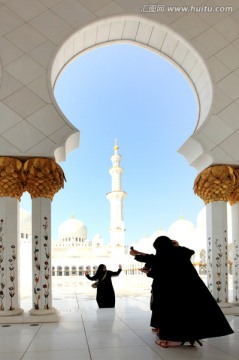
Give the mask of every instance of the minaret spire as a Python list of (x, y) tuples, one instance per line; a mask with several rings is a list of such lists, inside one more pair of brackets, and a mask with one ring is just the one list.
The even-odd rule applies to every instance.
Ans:
[(110, 210), (111, 214), (110, 225), (110, 242), (112, 250), (117, 248), (117, 252), (121, 251), (123, 256), (124, 247), (125, 229), (123, 214), (123, 202), (127, 195), (122, 189), (122, 179), (123, 169), (120, 164), (121, 160), (121, 156), (118, 152), (119, 149), (118, 140), (116, 137), (114, 147), (114, 153), (111, 158), (112, 166), (109, 171), (112, 179), (112, 187), (111, 192), (107, 193), (107, 197), (110, 203)]
[(118, 140), (116, 137), (115, 142), (114, 151), (116, 155), (118, 152), (119, 147), (118, 144)]

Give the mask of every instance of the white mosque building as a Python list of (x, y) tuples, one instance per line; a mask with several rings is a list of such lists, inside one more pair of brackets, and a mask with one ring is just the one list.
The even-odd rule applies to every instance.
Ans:
[[(125, 274), (139, 274), (138, 265), (128, 253), (130, 249), (125, 244), (125, 229), (123, 213), (123, 202), (127, 195), (122, 189), (122, 179), (123, 169), (120, 165), (121, 159), (121, 155), (118, 153), (119, 147), (116, 139), (114, 149), (114, 153), (111, 158), (112, 166), (109, 171), (112, 179), (112, 189), (106, 196), (110, 203), (110, 240), (108, 244), (105, 243), (100, 234), (96, 234), (92, 239), (88, 239), (88, 232), (87, 225), (73, 216), (65, 221), (59, 226), (58, 233), (58, 240), (52, 242), (52, 276), (83, 276), (86, 269), (93, 274), (100, 263), (104, 263), (108, 266), (115, 265), (116, 258), (118, 263), (122, 263)], [(206, 210), (205, 207), (199, 213), (196, 221), (196, 225), (186, 219), (180, 218), (170, 225), (167, 231), (161, 230), (156, 231), (149, 237), (144, 237), (132, 245), (141, 251), (149, 253), (154, 253), (153, 242), (159, 236), (166, 235), (173, 239), (177, 239), (181, 246), (189, 247), (195, 251), (192, 261), (201, 275), (206, 274)], [(22, 208), (20, 218), (21, 230), (21, 256), (27, 256), (29, 260), (31, 257), (31, 244), (32, 240), (31, 221), (31, 214)], [(26, 283), (31, 265), (22, 261), (21, 278)], [(230, 249), (231, 245), (229, 243), (229, 263), (231, 254)], [(29, 274), (29, 284), (31, 280)]]

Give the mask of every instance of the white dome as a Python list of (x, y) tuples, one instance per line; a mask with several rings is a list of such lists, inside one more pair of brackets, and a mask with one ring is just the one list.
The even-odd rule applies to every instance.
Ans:
[(178, 238), (187, 237), (191, 234), (194, 228), (194, 226), (190, 221), (183, 219), (179, 219), (170, 226), (168, 230), (168, 236), (172, 239), (173, 239), (177, 240)]
[(59, 227), (58, 233), (59, 239), (68, 238), (74, 238), (76, 237), (86, 239), (87, 237), (87, 228), (85, 224), (81, 221), (74, 218), (72, 218), (63, 222)]
[(135, 247), (137, 251), (138, 250), (146, 253), (152, 253), (152, 251), (155, 252), (152, 245), (155, 239), (153, 240), (149, 237), (145, 237), (141, 239), (140, 239)]
[(161, 236), (168, 236), (168, 232), (164, 230), (158, 229), (160, 230), (155, 231), (150, 237), (152, 239), (153, 243), (156, 239), (157, 238)]
[(168, 232), (168, 236), (173, 240), (177, 240), (181, 246), (184, 246), (189, 248), (195, 250), (195, 230), (194, 226), (190, 221), (183, 219), (179, 219), (170, 226)]

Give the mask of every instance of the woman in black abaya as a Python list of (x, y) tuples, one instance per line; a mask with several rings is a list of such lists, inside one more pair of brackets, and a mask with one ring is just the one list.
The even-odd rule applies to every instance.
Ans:
[(233, 332), (223, 313), (208, 289), (198, 274), (190, 259), (195, 252), (187, 248), (179, 246), (177, 242), (165, 236), (161, 236), (156, 239), (153, 245), (156, 250), (156, 255), (152, 255), (144, 254), (131, 248), (130, 254), (134, 256), (137, 261), (147, 263), (150, 267), (153, 275), (152, 292), (153, 297), (152, 310), (151, 326), (159, 329), (159, 338), (156, 342), (159, 346), (166, 347), (178, 345), (188, 342), (192, 345), (197, 341), (201, 345), (200, 339), (222, 336), (232, 334)]
[(96, 293), (96, 300), (98, 304), (99, 308), (114, 308), (115, 306), (115, 294), (111, 278), (120, 274), (122, 270), (122, 266), (120, 264), (118, 271), (115, 272), (108, 270), (104, 264), (99, 265), (99, 266), (95, 275), (91, 277), (88, 272), (87, 270), (85, 273), (86, 277), (90, 280), (94, 281), (98, 281), (98, 283)]

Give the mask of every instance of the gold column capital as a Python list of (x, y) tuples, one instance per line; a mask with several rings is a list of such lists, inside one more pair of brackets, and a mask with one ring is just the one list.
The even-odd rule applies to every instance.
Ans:
[(17, 198), (19, 201), (24, 191), (24, 184), (23, 184), (21, 171), (22, 167), (22, 162), (19, 160), (14, 158), (8, 157), (0, 157), (0, 197), (12, 197)]
[(239, 202), (239, 168), (234, 168), (234, 173), (236, 178), (236, 182), (235, 186), (233, 190), (229, 195), (228, 198), (228, 202), (229, 200), (230, 205), (234, 205), (234, 204)]
[(47, 158), (33, 158), (27, 160), (24, 164), (22, 169), (22, 173), (24, 178), (25, 186), (25, 190), (29, 192), (32, 198), (42, 197), (49, 198), (52, 200), (54, 196), (60, 189), (64, 187), (64, 183), (65, 179), (64, 173), (62, 169), (54, 160)]
[(217, 201), (228, 201), (230, 196), (233, 192), (235, 188), (238, 183), (238, 174), (235, 168), (231, 166), (227, 165), (215, 165), (205, 169), (200, 173), (199, 173), (194, 182), (194, 193), (198, 195), (204, 202), (206, 204)]

